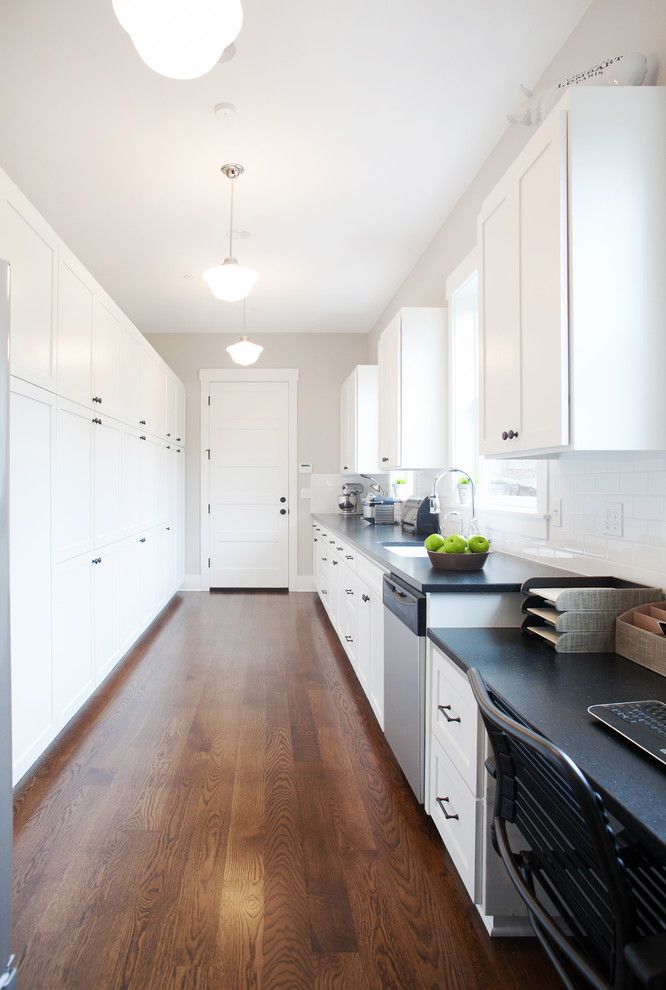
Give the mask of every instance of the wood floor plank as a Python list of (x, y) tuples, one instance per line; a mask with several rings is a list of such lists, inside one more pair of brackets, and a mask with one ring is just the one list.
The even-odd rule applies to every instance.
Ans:
[(20, 963), (21, 985), (33, 990), (417, 990), (509, 990), (536, 985), (551, 990), (558, 984), (535, 940), (489, 940), (430, 820), (415, 803), (322, 607), (314, 594), (185, 594), (174, 600), (15, 795), (14, 946)]

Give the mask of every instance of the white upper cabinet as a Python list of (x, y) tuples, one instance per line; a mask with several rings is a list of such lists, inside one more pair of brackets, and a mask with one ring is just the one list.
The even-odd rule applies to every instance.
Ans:
[(53, 530), (55, 561), (67, 559), (91, 549), (93, 545), (92, 516), (92, 459), (93, 427), (91, 410), (64, 399), (58, 399), (56, 425), (56, 456)]
[(0, 172), (0, 257), (11, 264), (11, 343), (10, 364), (12, 375), (54, 391), (56, 378), (55, 359), (55, 326), (57, 247), (57, 238), (51, 229), (4, 173)]
[(372, 473), (378, 471), (377, 454), (378, 432), (378, 367), (373, 365), (360, 365), (355, 368), (342, 385), (340, 396), (340, 468), (343, 473)]
[(125, 418), (125, 414), (130, 412), (131, 406), (126, 410), (124, 404), (124, 393), (121, 384), (121, 352), (125, 334), (118, 318), (107, 304), (98, 298), (95, 303), (93, 323), (92, 374), (93, 407), (113, 417), (121, 420)]
[(483, 455), (512, 457), (567, 450), (666, 449), (666, 395), (659, 372), (666, 362), (666, 336), (663, 332), (666, 291), (666, 93), (662, 87), (589, 88), (571, 89), (544, 122), (484, 204), (479, 218), (480, 276), (480, 450)]
[(184, 384), (178, 379), (176, 383), (176, 443), (181, 445), (185, 444), (186, 439), (185, 430), (186, 394)]
[(59, 254), (58, 273), (57, 366), (57, 388), (58, 394), (79, 403), (90, 405), (92, 397), (91, 390), (92, 356), (93, 306), (94, 301), (93, 288), (84, 269), (72, 255), (61, 247)]
[(447, 333), (444, 307), (402, 308), (381, 335), (378, 346), (379, 435), (378, 468), (384, 471), (397, 468), (416, 469), (441, 467), (447, 463)]
[(94, 533), (93, 546), (99, 547), (118, 539), (123, 535), (121, 516), (121, 481), (122, 427), (119, 422), (106, 416), (94, 416), (99, 421), (94, 424), (93, 437), (93, 521)]

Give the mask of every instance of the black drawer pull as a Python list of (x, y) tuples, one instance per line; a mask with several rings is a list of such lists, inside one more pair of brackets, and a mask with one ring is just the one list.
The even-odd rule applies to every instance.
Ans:
[(354, 559), (353, 555), (346, 555), (345, 559), (349, 560), (353, 560)]
[(335, 566), (337, 566), (339, 562), (335, 560), (331, 563)]
[(447, 820), (456, 819), (454, 820), (459, 820), (459, 814), (449, 814), (444, 804), (449, 802), (449, 797), (437, 797), (436, 800), (440, 807), (444, 815)]
[(100, 557), (92, 559), (92, 564), (96, 565), (102, 562), (102, 558)]
[(139, 425), (146, 425), (146, 421), (142, 419), (142, 420), (139, 421)]
[(455, 722), (460, 723), (462, 719), (458, 716), (449, 716), (448, 712), (451, 711), (451, 705), (438, 705), (438, 709), (444, 716), (446, 720), (450, 723)]
[(321, 594), (326, 596), (327, 592), (325, 589), (321, 589)]
[(324, 562), (327, 562), (329, 558), (323, 557), (320, 559)]
[(342, 546), (338, 546), (335, 548), (339, 551), (342, 551), (343, 549), (343, 547)]
[(354, 593), (352, 589), (345, 589), (347, 595), (353, 595)]
[(366, 594), (363, 594), (362, 597), (362, 601), (365, 602), (369, 602), (371, 597)]
[(145, 441), (146, 440), (146, 436), (144, 435), (142, 435), (138, 438), (143, 441)]
[(139, 541), (140, 543), (144, 543), (146, 542), (146, 538), (144, 537), (145, 538), (140, 538)]
[(345, 640), (350, 643), (353, 643), (353, 639), (351, 636), (347, 635), (345, 635)]

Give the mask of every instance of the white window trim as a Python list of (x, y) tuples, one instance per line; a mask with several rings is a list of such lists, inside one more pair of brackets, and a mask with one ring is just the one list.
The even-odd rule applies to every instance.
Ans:
[[(535, 510), (519, 508), (510, 504), (500, 505), (477, 498), (476, 503), (477, 516), (481, 516), (490, 528), (533, 538), (547, 538), (549, 514), (548, 495), (549, 488), (548, 465), (547, 460), (539, 460), (537, 466), (537, 504)], [(453, 318), (454, 310), (452, 297), (455, 292), (459, 291), (474, 274), (478, 273), (480, 256), (476, 246), (449, 275), (445, 281), (445, 288), (448, 317), (448, 357), (449, 375), (452, 375), (453, 363)], [(449, 379), (450, 412), (449, 419), (449, 450), (453, 452), (455, 415), (452, 405), (452, 383)], [(452, 508), (460, 509), (454, 496), (456, 479), (452, 476), (450, 482), (450, 494), (449, 501), (453, 502)], [(478, 426), (477, 421), (476, 440), (477, 458), (479, 445)]]
[(201, 387), (201, 463), (200, 475), (201, 519), (201, 591), (210, 591), (210, 584), (208, 563), (209, 549), (208, 512), (207, 514), (210, 463), (208, 459), (209, 413), (208, 398), (211, 382), (288, 382), (289, 504), (288, 544), (289, 548), (288, 579), (290, 592), (298, 591), (298, 519), (297, 394), (299, 375), (299, 369), (255, 369), (251, 368), (227, 369), (200, 369), (199, 376)]

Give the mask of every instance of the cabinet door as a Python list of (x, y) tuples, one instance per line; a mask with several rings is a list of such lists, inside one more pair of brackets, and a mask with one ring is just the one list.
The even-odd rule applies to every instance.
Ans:
[(478, 224), (478, 240), (480, 247), (479, 359), (480, 363), (480, 452), (484, 455), (507, 452), (507, 442), (501, 436), (510, 430), (519, 434), (522, 430), (520, 392), (520, 350), (518, 246), (518, 222), (515, 181), (509, 173), (485, 203)]
[(340, 465), (342, 473), (351, 473), (357, 471), (356, 444), (356, 376), (353, 372), (342, 385), (340, 395)]
[(98, 299), (95, 302), (93, 322), (93, 350), (92, 354), (93, 374), (93, 392), (97, 401), (92, 406), (115, 418), (122, 419), (125, 404), (121, 384), (121, 347), (124, 343), (124, 332), (118, 319), (102, 301)]
[(177, 544), (178, 534), (175, 525), (170, 523), (164, 527), (164, 570), (166, 582), (165, 583), (165, 597), (168, 599), (177, 591), (181, 583), (178, 578), (178, 561)]
[(383, 332), (378, 342), (379, 388), (379, 470), (384, 471), (400, 466), (401, 451), (401, 319), (399, 313)]
[(59, 275), (58, 279), (57, 388), (58, 394), (73, 401), (89, 406), (92, 398), (92, 349), (93, 291), (86, 272), (73, 256), (61, 247), (59, 254), (58, 269)]
[(165, 433), (167, 440), (175, 442), (177, 431), (177, 380), (173, 375), (167, 374), (166, 383), (166, 410)]
[(139, 395), (141, 412), (140, 425), (146, 427), (147, 432), (154, 436), (165, 436), (167, 374), (163, 366), (153, 351), (145, 349), (141, 359), (143, 371), (143, 386)]
[(566, 445), (569, 441), (568, 379), (567, 174), (567, 114), (563, 111), (550, 116), (524, 150), (515, 164), (518, 212), (521, 408), (519, 437), (514, 440), (516, 450), (535, 450)]
[(121, 476), (120, 485), (121, 515), (121, 530), (124, 535), (134, 534), (140, 527), (141, 512), (140, 467), (143, 443), (140, 439), (140, 434), (128, 427), (123, 427), (121, 439)]
[(119, 591), (119, 630), (120, 648), (119, 652), (121, 656), (128, 650), (135, 641), (139, 628), (140, 610), (139, 595), (140, 591), (139, 558), (139, 537), (133, 536), (122, 541), (118, 547), (120, 572), (122, 576)]
[(93, 614), (92, 633), (94, 681), (97, 687), (112, 669), (120, 656), (120, 605), (121, 557), (119, 545), (114, 543), (95, 554), (92, 575), (92, 606)]
[(94, 445), (93, 496), (94, 546), (99, 547), (118, 539), (122, 535), (121, 512), (121, 488), (122, 472), (121, 468), (122, 432), (121, 424), (107, 417), (95, 417), (103, 421), (94, 425), (93, 437)]
[(14, 378), (11, 383), (10, 410), (10, 573), (12, 714), (14, 782), (23, 774), (40, 754), (52, 734), (51, 681), (51, 507), (55, 434), (55, 400), (52, 394)]
[(176, 450), (177, 466), (177, 508), (175, 524), (177, 533), (177, 564), (178, 586), (182, 586), (185, 576), (185, 527), (186, 523), (185, 514), (185, 454), (181, 447)]
[(94, 687), (91, 641), (92, 626), (91, 587), (92, 558), (90, 554), (86, 554), (58, 564), (54, 569), (53, 590), (53, 697), (54, 719), (58, 726), (62, 727), (80, 707), (91, 693)]
[(66, 400), (57, 399), (55, 496), (54, 501), (54, 541), (55, 557), (57, 561), (78, 555), (92, 548), (92, 416), (90, 410)]
[(370, 692), (369, 699), (382, 730), (384, 726), (384, 609), (382, 597), (371, 591), (372, 632), (371, 637), (372, 648), (370, 670)]
[(57, 237), (37, 212), (5, 175), (0, 175), (0, 256), (11, 264), (11, 374), (54, 391), (56, 382), (55, 353), (56, 252)]
[(141, 411), (145, 404), (143, 377), (144, 364), (143, 363), (144, 349), (138, 338), (138, 331), (134, 331), (129, 324), (121, 326), (120, 351), (120, 368), (121, 372), (120, 387), (120, 397), (121, 409), (120, 418), (123, 423), (136, 427), (140, 427), (140, 419), (145, 417)]
[(370, 697), (371, 668), (372, 656), (372, 593), (364, 582), (359, 582), (358, 593), (358, 642), (356, 672), (359, 680), (367, 696)]
[(176, 443), (185, 444), (185, 435), (186, 423), (185, 419), (186, 407), (186, 394), (184, 384), (178, 379), (176, 385)]

